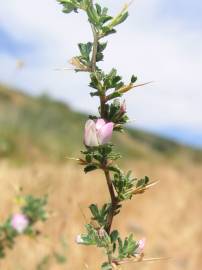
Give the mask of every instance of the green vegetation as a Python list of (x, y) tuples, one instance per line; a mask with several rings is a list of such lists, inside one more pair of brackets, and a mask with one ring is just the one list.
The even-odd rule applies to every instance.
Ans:
[(71, 154), (81, 147), (82, 138), (82, 134), (81, 130), (85, 119), (84, 115), (72, 111), (68, 106), (61, 102), (54, 101), (49, 97), (45, 95), (38, 97), (31, 97), (20, 92), (8, 89), (7, 87), (1, 86), (0, 89), (0, 158), (7, 157), (25, 161), (41, 158), (55, 160), (64, 160), (67, 154)]
[[(0, 159), (9, 159), (16, 162), (28, 162), (38, 160), (66, 162), (66, 156), (70, 157), (76, 155), (82, 147), (82, 137), (84, 124), (87, 118), (87, 115), (73, 111), (67, 104), (54, 100), (45, 94), (38, 97), (32, 97), (21, 92), (0, 84)], [(115, 144), (120, 146), (119, 150), (125, 156), (135, 159), (148, 159), (165, 158), (171, 160), (175, 160), (181, 158), (190, 160), (196, 162), (202, 162), (202, 151), (193, 149), (155, 135), (151, 134), (135, 129), (127, 129), (128, 136), (121, 137), (118, 133), (115, 137)]]

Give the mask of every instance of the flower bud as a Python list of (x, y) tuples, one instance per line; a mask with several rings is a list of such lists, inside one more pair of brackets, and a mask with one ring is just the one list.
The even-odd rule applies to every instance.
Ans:
[(146, 239), (144, 238), (138, 241), (138, 247), (135, 252), (135, 254), (142, 254), (144, 251)]
[(93, 147), (105, 144), (109, 142), (112, 136), (113, 129), (114, 125), (115, 124), (111, 122), (107, 122), (103, 119), (101, 118), (95, 121), (91, 120), (89, 120), (87, 121), (85, 125), (84, 138), (84, 143), (86, 146)]
[(12, 228), (18, 232), (19, 233), (23, 233), (27, 227), (29, 223), (28, 218), (23, 214), (17, 213), (19, 214), (15, 214), (12, 216), (11, 223)]
[(75, 240), (77, 244), (83, 244), (84, 242), (81, 236), (82, 235), (77, 235)]

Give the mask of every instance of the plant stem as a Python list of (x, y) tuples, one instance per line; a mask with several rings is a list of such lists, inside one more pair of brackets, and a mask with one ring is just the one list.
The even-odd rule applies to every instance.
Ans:
[[(111, 199), (111, 208), (108, 214), (107, 220), (107, 224), (106, 231), (108, 234), (109, 235), (110, 233), (114, 215), (116, 208), (117, 204), (117, 200), (115, 194), (112, 182), (109, 171), (106, 166), (108, 161), (109, 160), (105, 160), (103, 168), (104, 173), (106, 178), (107, 184)], [(91, 62), (91, 68), (92, 72), (95, 72), (96, 70), (96, 61), (98, 45), (99, 37), (95, 27), (92, 23), (91, 26), (91, 27), (93, 35), (93, 50)], [(100, 112), (101, 118), (105, 119), (105, 108), (106, 98), (105, 93), (101, 95), (100, 96)], [(112, 256), (110, 250), (108, 253), (108, 261), (110, 265), (112, 262)], [(93, 4), (92, 0), (91, 3), (92, 4)]]
[(112, 255), (110, 251), (108, 251), (107, 255), (108, 257), (108, 261), (110, 265), (112, 262)]
[(105, 119), (105, 107), (106, 99), (105, 95), (101, 95), (103, 96), (100, 96), (100, 114), (103, 119)]
[(107, 227), (106, 230), (109, 235), (110, 233), (112, 224), (114, 215), (114, 212), (116, 209), (117, 202), (111, 178), (110, 179), (110, 174), (108, 169), (104, 169), (105, 176), (107, 181), (108, 189), (110, 194), (111, 200), (111, 207), (110, 211), (108, 215), (107, 223)]
[(98, 36), (95, 28), (94, 25), (91, 24), (91, 26), (93, 34), (94, 41), (93, 44), (93, 51), (91, 63), (92, 68), (92, 72), (95, 72), (96, 70), (96, 58), (97, 54), (98, 40)]
[[(91, 24), (91, 26), (93, 34), (94, 41), (93, 42), (93, 50), (91, 62), (91, 68), (92, 72), (95, 72), (96, 70), (96, 58), (97, 54), (98, 42), (99, 38), (95, 28), (94, 25)], [(102, 95), (100, 95), (100, 105), (101, 113), (100, 113), (102, 118), (105, 118), (105, 108), (106, 98), (105, 94), (102, 93)]]

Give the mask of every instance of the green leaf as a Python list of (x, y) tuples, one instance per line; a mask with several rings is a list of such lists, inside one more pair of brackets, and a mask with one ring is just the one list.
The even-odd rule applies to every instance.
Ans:
[(102, 53), (106, 47), (107, 46), (107, 42), (104, 43), (98, 42), (97, 52), (96, 57), (96, 62), (102, 61), (104, 57), (103, 53)]
[(99, 233), (99, 231), (94, 228), (91, 224), (87, 224), (85, 225), (87, 232), (88, 233), (81, 235), (82, 243), (79, 244), (88, 245), (96, 245), (97, 247), (101, 247), (108, 248), (111, 243), (110, 238), (106, 232), (105, 230), (104, 236), (100, 236)]
[(112, 265), (107, 262), (106, 262), (102, 264), (101, 269), (104, 270), (112, 270), (113, 269)]
[(90, 92), (90, 96), (92, 97), (96, 96), (100, 96), (100, 94), (97, 90), (96, 92)]
[(122, 94), (118, 92), (114, 92), (108, 96), (108, 100), (113, 100), (111, 99), (117, 98), (122, 96)]
[(136, 82), (137, 81), (137, 77), (134, 75), (132, 75), (131, 80), (131, 82), (132, 84)]
[(93, 162), (92, 161), (92, 156), (89, 154), (87, 154), (86, 157), (86, 161), (89, 163)]
[(94, 72), (93, 74), (92, 72), (90, 76), (91, 80), (91, 81), (89, 85), (91, 87), (98, 90), (99, 91), (103, 90), (102, 89), (102, 83), (101, 85), (102, 77), (103, 76), (102, 73), (98, 72)]
[(150, 181), (149, 177), (145, 176), (146, 177), (137, 181), (136, 188), (142, 187), (142, 188), (146, 186), (149, 182)]
[(111, 204), (104, 204), (102, 208), (100, 210), (96, 204), (91, 204), (89, 207), (91, 212), (93, 216), (93, 219), (97, 221), (99, 223), (100, 227), (105, 227), (107, 222), (107, 217), (109, 212), (111, 208)]
[(150, 180), (148, 176), (145, 176), (145, 184), (148, 184)]
[(136, 248), (137, 250), (138, 244), (134, 239), (133, 241), (133, 235), (131, 234), (128, 236), (130, 237), (126, 237), (123, 242), (119, 236), (118, 241), (118, 245), (119, 243), (118, 251), (118, 255), (119, 259), (128, 258), (133, 257), (131, 256), (135, 256), (134, 255)]
[(98, 44), (98, 49), (97, 47), (98, 52), (101, 52), (105, 50), (107, 46), (107, 42), (101, 43), (100, 41)]
[(114, 17), (114, 18), (110, 24), (109, 23), (108, 27), (112, 28), (124, 22), (127, 18), (129, 14), (127, 13), (129, 12), (123, 12), (125, 13), (120, 13), (118, 16)]
[(106, 7), (104, 7), (102, 11), (102, 16), (106, 16), (108, 12), (108, 8)]
[(87, 173), (95, 170), (98, 169), (98, 165), (92, 164), (87, 165), (84, 169), (84, 172)]
[(115, 243), (117, 240), (119, 236), (119, 232), (117, 230), (113, 230), (115, 231), (112, 231), (110, 235), (111, 241), (113, 243)]
[(92, 48), (92, 43), (90, 42), (86, 43), (87, 44), (83, 43), (79, 43), (78, 45), (80, 52), (82, 56), (85, 60), (90, 61), (90, 55)]
[(94, 26), (98, 27), (96, 26), (99, 26), (99, 16), (96, 9), (91, 5), (89, 5), (87, 9), (87, 13), (90, 24), (91, 22)]
[(110, 72), (110, 73), (105, 75), (104, 78), (104, 83), (105, 89), (107, 89), (116, 88), (121, 82), (121, 78), (122, 80), (121, 76), (117, 75), (117, 70), (113, 68)]
[(97, 13), (100, 17), (102, 10), (102, 9), (100, 5), (96, 3), (95, 5), (96, 7)]
[(103, 53), (99, 53), (99, 51), (96, 55), (96, 62), (102, 61), (104, 58), (104, 57)]
[(131, 176), (131, 172), (129, 171), (126, 175), (123, 173), (118, 173), (114, 174), (113, 184), (116, 191), (118, 195), (119, 200), (121, 201), (131, 199), (132, 197), (133, 188), (135, 187), (136, 179)]
[(100, 19), (100, 21), (102, 24), (103, 25), (110, 20), (114, 18), (113, 17), (108, 15), (104, 16), (103, 15)]
[(38, 220), (45, 221), (47, 218), (46, 209), (45, 209), (47, 202), (47, 196), (45, 196), (42, 198), (36, 198), (30, 195), (29, 195), (25, 197), (25, 202), (26, 202), (25, 206), (22, 207), (22, 212), (30, 219), (32, 223), (34, 223)]
[(116, 25), (117, 25), (122, 23), (126, 20), (129, 15), (129, 13), (127, 12), (123, 13), (119, 18), (118, 20), (117, 18)]
[(74, 3), (73, 4), (71, 0), (57, 0), (59, 3), (63, 5), (63, 12), (66, 13), (71, 13), (72, 11), (77, 12), (77, 7)]
[(108, 36), (108, 35), (116, 33), (116, 30), (114, 29), (110, 29), (109, 27), (105, 26), (103, 27), (102, 28), (103, 36)]
[(109, 168), (107, 169), (113, 172), (120, 173), (121, 173), (121, 169), (116, 165), (112, 165), (114, 166), (110, 166), (106, 167)]
[(98, 214), (99, 216), (99, 211), (97, 205), (93, 204), (92, 203), (89, 207), (93, 216), (93, 217), (97, 218)]

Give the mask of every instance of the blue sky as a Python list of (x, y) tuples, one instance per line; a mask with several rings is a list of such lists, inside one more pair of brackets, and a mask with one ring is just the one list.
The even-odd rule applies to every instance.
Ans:
[[(101, 65), (106, 71), (115, 66), (126, 81), (134, 73), (138, 76), (139, 82), (154, 81), (151, 85), (136, 90), (127, 95), (129, 116), (134, 120), (134, 126), (167, 135), (180, 141), (196, 145), (202, 146), (202, 115), (201, 111), (202, 97), (202, 78), (201, 74), (202, 66), (202, 2), (197, 0), (192, 1), (180, 0), (171, 1), (163, 0), (135, 0), (130, 9), (130, 18), (118, 28), (118, 34), (108, 38), (109, 44), (106, 51), (105, 62)], [(0, 81), (19, 87), (33, 94), (39, 94), (45, 91), (55, 97), (66, 101), (74, 108), (87, 112), (96, 112), (97, 100), (91, 98), (87, 95), (88, 89), (88, 76), (84, 74), (76, 74), (71, 71), (64, 71), (63, 67), (70, 67), (68, 60), (78, 53), (76, 45), (78, 42), (91, 40), (90, 30), (83, 14), (77, 15), (66, 15), (61, 12), (61, 6), (54, 0), (14, 0), (0, 2)], [(116, 13), (123, 5), (125, 1), (104, 0), (98, 2), (109, 5), (112, 14)], [(16, 62), (21, 59), (25, 64), (24, 69), (16, 70)], [(56, 72), (55, 68), (62, 68)]]
[(202, 11), (202, 2), (199, 0), (190, 1), (186, 0), (176, 0), (174, 1), (162, 1), (160, 12), (161, 16), (165, 18), (167, 17), (170, 18), (179, 18), (184, 21), (184, 23), (188, 25), (186, 26), (201, 27), (202, 25), (201, 13)]
[(18, 57), (24, 57), (25, 53), (29, 53), (34, 49), (32, 44), (25, 41), (21, 41), (15, 40), (15, 38), (10, 35), (3, 27), (1, 28), (0, 26), (0, 52), (4, 52), (14, 57), (20, 58)]

